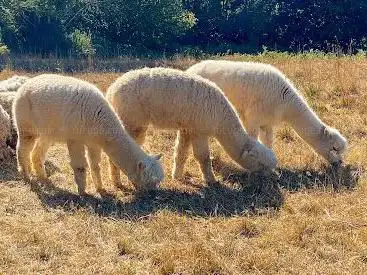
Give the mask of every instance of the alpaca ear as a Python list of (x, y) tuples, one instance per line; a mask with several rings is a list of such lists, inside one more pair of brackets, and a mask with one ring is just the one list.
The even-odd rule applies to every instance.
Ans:
[(160, 160), (163, 156), (163, 154), (161, 153), (153, 157), (157, 160)]
[(138, 170), (141, 172), (145, 170), (145, 164), (141, 161), (139, 161), (137, 167), (138, 165)]
[(241, 155), (241, 158), (244, 159), (248, 157), (249, 156), (253, 156), (253, 154), (251, 154), (251, 150), (247, 150), (245, 149)]

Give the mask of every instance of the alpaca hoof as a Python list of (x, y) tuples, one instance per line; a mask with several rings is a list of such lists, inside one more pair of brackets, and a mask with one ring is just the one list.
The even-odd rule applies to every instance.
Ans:
[(113, 182), (113, 186), (114, 185), (116, 189), (123, 189), (124, 188), (121, 182), (119, 181), (115, 182)]
[(27, 183), (31, 183), (31, 179), (32, 180), (30, 176), (23, 173), (21, 173), (21, 176), (24, 182)]
[(31, 182), (31, 178), (29, 174), (22, 169), (23, 168), (18, 167), (18, 171), (22, 180), (26, 183), (30, 183)]
[(172, 175), (172, 179), (175, 180), (179, 180), (183, 179), (183, 176), (181, 175), (177, 176), (179, 175)]
[(79, 188), (78, 187), (78, 192), (79, 196), (82, 196), (83, 197), (87, 195), (86, 191)]
[(172, 179), (177, 180), (179, 180), (183, 178), (183, 171), (177, 172), (179, 171), (173, 171), (172, 175)]
[(204, 178), (205, 182), (210, 183), (214, 183), (218, 182), (214, 176), (209, 176), (211, 177), (206, 177)]
[(44, 173), (36, 173), (36, 175), (35, 175), (38, 180), (41, 181), (48, 181), (48, 178), (46, 174)]
[(97, 188), (97, 193), (99, 193), (101, 195), (106, 195), (109, 193), (103, 188)]

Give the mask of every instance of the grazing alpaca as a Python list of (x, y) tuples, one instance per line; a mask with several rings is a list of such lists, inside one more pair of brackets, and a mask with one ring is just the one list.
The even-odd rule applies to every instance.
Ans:
[(163, 179), (163, 171), (158, 156), (148, 156), (126, 132), (114, 111), (97, 88), (89, 83), (70, 77), (46, 74), (35, 77), (25, 83), (19, 90), (13, 105), (13, 115), (18, 135), (17, 154), (19, 170), (28, 180), (31, 168), (30, 156), (37, 176), (45, 179), (44, 160), (48, 147), (54, 142), (67, 142), (71, 163), (74, 173), (74, 178), (80, 194), (85, 194), (86, 169), (87, 163), (85, 156), (85, 145), (88, 149), (88, 158), (93, 180), (98, 191), (102, 191), (102, 185), (99, 166), (101, 154), (101, 149), (105, 151), (111, 160), (126, 173), (130, 180), (135, 184), (137, 189), (142, 190), (155, 188)]
[[(248, 136), (235, 110), (219, 88), (213, 83), (199, 76), (194, 76), (178, 70), (162, 68), (144, 69), (130, 71), (119, 78), (110, 86), (106, 95), (107, 99), (112, 105), (132, 137), (141, 145), (144, 141), (145, 133), (149, 124), (159, 128), (178, 130), (175, 152), (175, 160), (173, 172), (173, 179), (182, 177), (184, 165), (188, 155), (188, 147), (192, 144), (195, 158), (199, 161), (204, 178), (208, 182), (216, 181), (212, 169), (208, 141), (209, 137), (215, 137), (230, 156), (243, 167), (253, 171), (260, 170), (264, 168), (276, 168), (276, 159), (272, 151)], [(111, 164), (117, 181), (118, 174)]]
[(212, 60), (207, 60), (192, 66), (187, 72), (200, 75), (214, 82), (219, 86), (234, 105), (238, 111), (245, 126), (250, 135), (256, 138), (260, 135), (260, 140), (267, 146), (271, 148), (273, 141), (273, 127), (281, 122), (287, 122), (294, 128), (298, 135), (308, 143), (318, 153), (331, 163), (340, 163), (342, 160), (342, 154), (347, 150), (347, 141), (337, 130), (328, 126), (320, 120), (290, 81), (278, 70), (274, 67), (266, 64), (247, 62), (237, 62), (220, 60), (216, 61)]

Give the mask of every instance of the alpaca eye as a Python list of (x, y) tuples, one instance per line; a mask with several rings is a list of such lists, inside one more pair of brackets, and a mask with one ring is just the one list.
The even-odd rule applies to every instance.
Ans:
[(334, 151), (339, 151), (338, 148), (337, 149), (334, 145), (333, 150)]

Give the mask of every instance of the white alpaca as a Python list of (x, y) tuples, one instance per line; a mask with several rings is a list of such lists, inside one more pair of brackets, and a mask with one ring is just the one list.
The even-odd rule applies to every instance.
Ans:
[[(12, 119), (12, 104), (17, 93), (15, 92), (2, 92), (4, 93), (0, 93), (0, 103), (6, 112), (11, 116), (11, 121)], [(17, 135), (16, 130), (13, 124), (11, 124), (11, 127), (10, 134), (7, 139), (7, 144), (13, 149), (17, 148), (16, 147), (17, 139)]]
[(15, 75), (14, 76), (6, 80), (0, 81), (0, 92), (6, 92), (17, 91), (19, 87), (25, 83), (29, 78), (25, 76), (21, 76)]
[(9, 115), (11, 115), (12, 105), (15, 97), (17, 93), (18, 92), (2, 92), (4, 93), (0, 93), (0, 105), (2, 105), (6, 112), (8, 112)]
[(44, 166), (45, 155), (49, 146), (54, 142), (66, 142), (68, 148), (75, 179), (80, 195), (85, 193), (86, 170), (85, 145), (88, 149), (88, 158), (93, 180), (98, 191), (103, 191), (99, 166), (101, 154), (101, 149), (105, 151), (109, 157), (119, 168), (123, 170), (139, 190), (155, 188), (163, 179), (163, 171), (159, 161), (160, 156), (148, 156), (125, 131), (117, 116), (100, 91), (90, 83), (70, 77), (46, 74), (35, 77), (26, 82), (19, 90), (13, 105), (13, 115), (18, 134), (17, 155), (20, 172), (28, 179), (32, 163), (37, 176), (42, 179), (46, 177)]
[(5, 111), (1, 105), (0, 106), (0, 161), (6, 159), (12, 154), (12, 150), (7, 146), (7, 139), (9, 138), (11, 129), (11, 122), (9, 114)]
[(288, 79), (278, 70), (274, 67), (266, 64), (247, 62), (219, 61), (209, 60), (198, 63), (187, 70), (187, 72), (197, 74), (210, 80), (215, 82), (224, 92), (237, 109), (246, 128), (250, 135), (257, 138), (259, 134), (262, 142), (271, 149), (273, 141), (273, 127), (280, 122), (287, 122), (294, 128), (298, 135), (302, 138), (310, 145), (322, 156), (331, 163), (340, 163), (342, 160), (342, 153), (346, 152), (347, 145), (347, 141), (337, 130), (330, 127), (321, 121), (319, 117), (315, 114), (301, 95)]
[(208, 138), (211, 136), (215, 137), (230, 156), (243, 167), (253, 171), (267, 167), (273, 169), (276, 165), (276, 159), (272, 151), (248, 136), (235, 110), (219, 88), (213, 83), (199, 76), (194, 76), (178, 70), (161, 68), (143, 69), (131, 71), (118, 78), (109, 88), (106, 97), (114, 108), (130, 134), (141, 145), (144, 141), (145, 133), (149, 124), (159, 128), (179, 130), (175, 148), (175, 160), (173, 172), (173, 179), (182, 177), (184, 165), (187, 158), (189, 146), (192, 145), (195, 157), (199, 162), (205, 180), (211, 182), (215, 180), (209, 155)]

